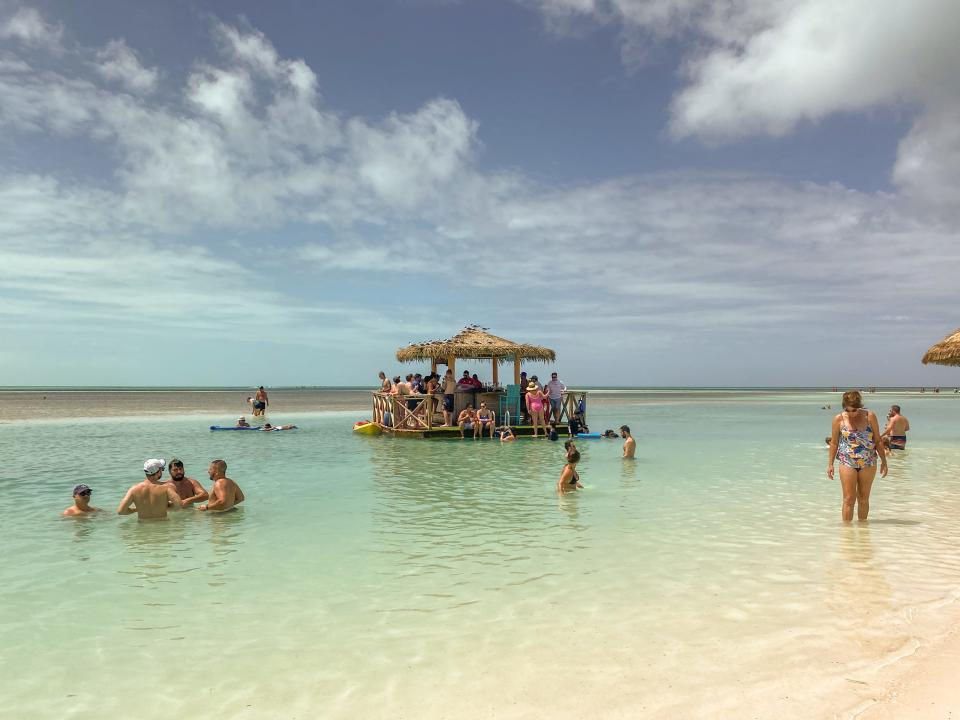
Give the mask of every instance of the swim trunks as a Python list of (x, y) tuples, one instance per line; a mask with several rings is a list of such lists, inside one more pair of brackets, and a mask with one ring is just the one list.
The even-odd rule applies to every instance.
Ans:
[(443, 404), (444, 410), (448, 412), (452, 412), (454, 408), (454, 394), (444, 394)]
[(889, 443), (890, 449), (894, 449), (901, 450), (905, 449), (906, 444), (907, 440), (907, 436), (903, 435), (899, 435), (895, 436), (891, 435), (889, 438)]
[(253, 403), (253, 408), (256, 409), (265, 409), (265, 402), (255, 401)]

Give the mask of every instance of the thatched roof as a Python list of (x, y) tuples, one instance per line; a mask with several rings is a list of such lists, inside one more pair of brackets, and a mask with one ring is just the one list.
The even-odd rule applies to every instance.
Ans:
[(960, 328), (958, 330), (930, 348), (922, 358), (924, 364), (932, 363), (942, 365), (947, 365), (960, 366)]
[(396, 353), (397, 361), (404, 362), (431, 360), (444, 360), (450, 357), (472, 359), (495, 358), (504, 360), (516, 357), (522, 360), (548, 362), (555, 361), (555, 353), (551, 349), (536, 345), (517, 343), (488, 333), (485, 329), (472, 324), (450, 339), (416, 343), (400, 349)]

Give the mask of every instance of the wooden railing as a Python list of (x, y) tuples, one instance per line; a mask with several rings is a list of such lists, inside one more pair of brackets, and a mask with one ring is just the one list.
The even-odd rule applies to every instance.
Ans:
[(438, 410), (442, 409), (443, 395), (395, 395), (379, 392), (373, 392), (373, 421), (381, 425), (397, 429), (416, 430), (429, 430), (437, 426), (434, 415)]
[[(373, 412), (372, 421), (386, 427), (402, 430), (430, 430), (442, 424), (443, 395), (395, 395), (378, 391), (373, 393)], [(561, 404), (561, 416), (558, 424), (566, 424), (582, 407), (581, 420), (586, 425), (586, 391), (568, 390), (563, 393)], [(511, 424), (517, 425), (519, 418), (511, 418)], [(553, 416), (545, 417), (548, 422)], [(498, 423), (503, 421), (498, 417)]]

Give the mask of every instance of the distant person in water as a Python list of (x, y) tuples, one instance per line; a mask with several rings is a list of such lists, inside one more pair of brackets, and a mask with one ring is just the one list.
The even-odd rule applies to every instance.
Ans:
[(566, 456), (568, 460), (573, 453), (578, 451), (575, 444), (573, 440), (567, 440), (564, 444)]
[(253, 404), (253, 416), (263, 416), (269, 404), (269, 398), (263, 386), (260, 385), (254, 397)]
[(66, 509), (62, 512), (62, 516), (83, 516), (98, 512), (101, 512), (99, 508), (90, 505), (92, 490), (87, 484), (78, 484), (73, 490), (73, 494), (74, 504)]
[(250, 427), (249, 423), (248, 422), (245, 417), (246, 416), (242, 416), (237, 419), (237, 427)]
[(862, 394), (858, 391), (849, 391), (843, 394), (842, 403), (843, 411), (835, 416), (832, 423), (831, 441), (828, 451), (827, 476), (833, 480), (835, 459), (840, 461), (840, 480), (842, 491), (842, 522), (852, 522), (854, 506), (856, 506), (858, 520), (864, 521), (868, 518), (870, 493), (877, 470), (877, 457), (879, 456), (881, 478), (887, 475), (887, 462), (876, 415), (862, 407)]
[(562, 471), (557, 484), (557, 491), (562, 494), (568, 492), (570, 492), (583, 487), (576, 469), (577, 464), (580, 460), (580, 453), (575, 450), (568, 454), (567, 458), (567, 462)]
[(554, 420), (551, 420), (548, 425), (547, 432), (548, 439), (552, 441), (557, 441), (559, 438), (559, 434)]
[(899, 405), (892, 405), (888, 415), (888, 421), (882, 435), (887, 448), (891, 450), (905, 450), (907, 439), (906, 433), (910, 430), (910, 425), (908, 419), (901, 414), (901, 409)]
[(630, 429), (627, 425), (622, 425), (620, 429), (620, 435), (625, 441), (623, 447), (623, 458), (635, 458), (636, 443), (634, 438), (632, 437)]
[(516, 437), (512, 430), (509, 426), (504, 426), (499, 429), (499, 437), (501, 443), (516, 441)]
[(177, 458), (173, 458), (169, 464), (169, 471), (170, 479), (180, 499), (181, 507), (185, 508), (195, 503), (205, 501), (210, 497), (200, 483), (193, 478), (186, 476), (183, 461)]
[(139, 519), (166, 519), (168, 507), (174, 510), (181, 510), (181, 500), (172, 483), (163, 483), (161, 479), (166, 463), (163, 459), (149, 459), (144, 464), (143, 469), (146, 476), (145, 480), (133, 486), (129, 489), (118, 507), (117, 514), (126, 515), (136, 513)]
[(227, 464), (223, 459), (213, 460), (208, 468), (209, 479), (213, 482), (210, 494), (210, 501), (205, 505), (196, 506), (198, 510), (203, 511), (223, 512), (231, 509), (245, 500), (245, 496), (236, 482), (226, 476)]
[(269, 423), (265, 423), (262, 428), (263, 431), (279, 431), (284, 430), (297, 429), (297, 426), (293, 424), (280, 425), (274, 426)]

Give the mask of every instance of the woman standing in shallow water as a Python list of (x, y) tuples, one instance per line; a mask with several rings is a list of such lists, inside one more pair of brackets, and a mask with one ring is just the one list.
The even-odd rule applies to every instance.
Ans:
[(858, 521), (867, 521), (871, 487), (877, 471), (876, 460), (879, 455), (881, 477), (887, 476), (887, 462), (875, 413), (862, 407), (862, 397), (860, 391), (849, 391), (843, 394), (842, 403), (844, 410), (833, 419), (829, 448), (827, 474), (829, 478), (834, 479), (834, 459), (840, 460), (840, 479), (842, 490), (842, 518), (844, 522), (852, 522), (854, 506), (856, 504)]
[(564, 467), (557, 485), (557, 491), (562, 494), (576, 490), (583, 487), (576, 469), (577, 464), (580, 460), (580, 453), (575, 449), (567, 454), (567, 463)]

